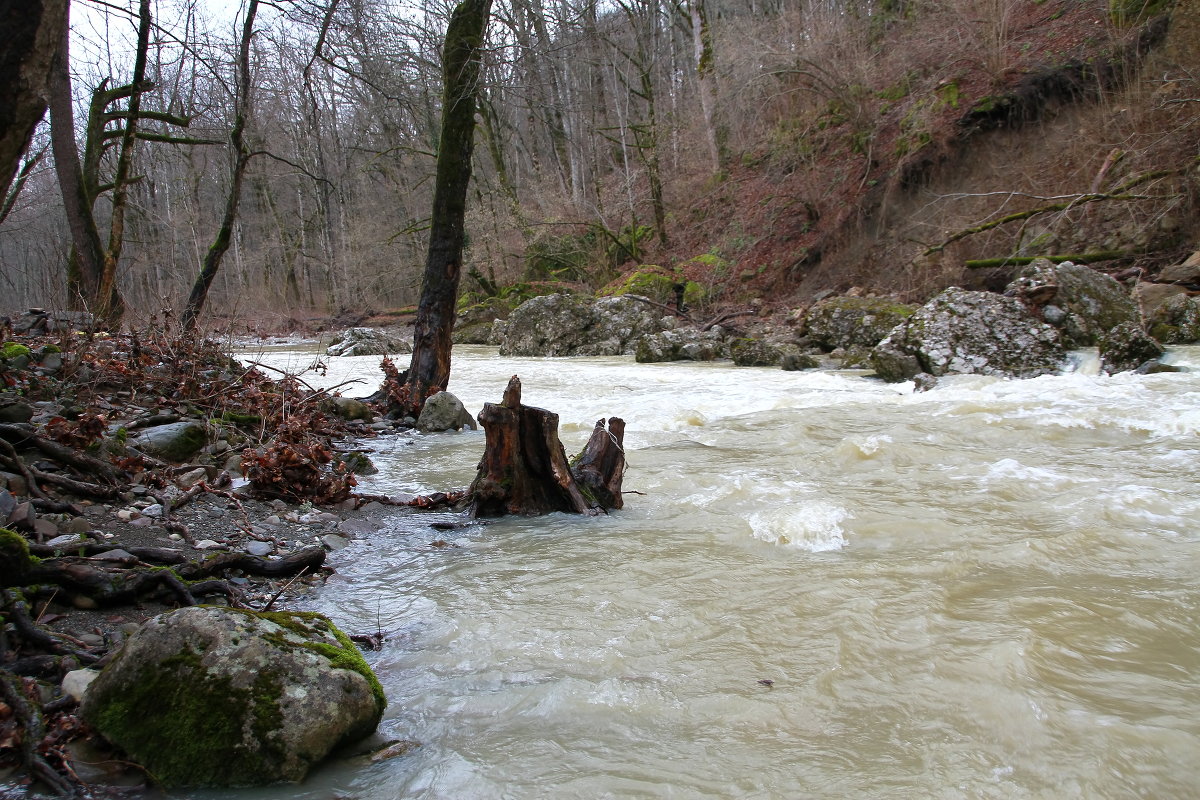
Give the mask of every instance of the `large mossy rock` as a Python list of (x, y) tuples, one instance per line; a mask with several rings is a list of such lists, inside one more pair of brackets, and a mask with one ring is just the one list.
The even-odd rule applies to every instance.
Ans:
[(905, 321), (915, 311), (914, 307), (883, 298), (847, 297), (832, 298), (818, 302), (806, 314), (799, 333), (808, 337), (812, 343), (827, 352), (840, 348), (871, 348), (878, 344), (898, 325)]
[(500, 356), (595, 356), (633, 354), (639, 338), (662, 329), (661, 313), (652, 306), (633, 297), (625, 296), (596, 299), (566, 294), (556, 294), (536, 297), (524, 303), (513, 311), (500, 334)]
[(320, 614), (296, 612), (262, 613), (218, 607), (189, 607), (154, 617), (138, 630), (90, 686), (80, 709), (85, 720), (165, 786), (246, 786), (299, 780), (334, 748), (373, 733), (387, 705), (381, 687), (351, 641)]
[(1156, 339), (1164, 344), (1182, 344), (1200, 341), (1200, 297), (1178, 294), (1168, 298), (1148, 316), (1148, 326), (1150, 334)]
[(923, 372), (935, 376), (967, 373), (1024, 378), (1060, 371), (1064, 357), (1064, 349), (1058, 330), (1033, 318), (1019, 300), (987, 292), (976, 292), (950, 287), (915, 312), (908, 320), (895, 328), (871, 353), (871, 361), (879, 376), (890, 382), (906, 381)]
[(1055, 264), (1046, 259), (1037, 259), (1024, 268), (1020, 276), (1010, 284), (1006, 293), (1024, 297), (1037, 296), (1044, 320), (1060, 329), (1066, 347), (1085, 347), (1095, 345), (1103, 334), (1120, 324), (1138, 321), (1139, 315), (1136, 303), (1116, 280), (1087, 266), (1064, 262)]
[(130, 443), (140, 450), (150, 455), (170, 462), (181, 463), (190, 459), (205, 445), (207, 438), (205, 426), (197, 420), (184, 420), (178, 422), (149, 427), (142, 430)]

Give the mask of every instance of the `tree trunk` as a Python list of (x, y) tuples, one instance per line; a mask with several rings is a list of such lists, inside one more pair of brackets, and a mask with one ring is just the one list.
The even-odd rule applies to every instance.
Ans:
[(68, 264), (68, 298), (72, 307), (97, 312), (104, 253), (85, 184), (75, 137), (73, 104), (69, 68), (69, 24), (62, 27), (60, 45), (54, 63), (49, 84), (49, 105), (51, 116), (51, 143), (65, 211), (75, 254)]
[(53, 61), (67, 26), (67, 0), (0, 0), (0, 77), (0, 153), (0, 198), (6, 197), (22, 155), (28, 148), (34, 129), (47, 110), (47, 89)]
[(471, 515), (478, 517), (491, 517), (509, 514), (542, 514), (558, 511), (594, 515), (605, 509), (621, 507), (621, 481), (625, 465), (622, 447), (624, 424), (619, 418), (610, 419), (610, 429), (605, 432), (602, 419), (572, 470), (558, 436), (558, 415), (543, 409), (521, 405), (521, 381), (514, 375), (507, 386), (502, 404), (487, 403), (479, 416), (486, 435), (485, 451), (476, 477), (468, 492)]
[(222, 223), (215, 239), (206, 254), (202, 268), (192, 288), (181, 319), (183, 331), (187, 333), (193, 330), (206, 302), (210, 287), (219, 270), (223, 257), (230, 245), (239, 207), (243, 180), (250, 157), (244, 142), (244, 132), (250, 104), (250, 46), (254, 31), (254, 22), (258, 6), (258, 0), (250, 0), (244, 21), (239, 52), (238, 96), (236, 102), (235, 120), (230, 135), (230, 144), (233, 152), (234, 162)]
[(447, 29), (443, 57), (444, 86), (441, 129), (436, 168), (436, 177), (427, 260), (415, 325), (414, 346), (409, 373), (410, 394), (414, 412), (418, 412), (429, 394), (446, 388), (450, 374), (451, 335), (454, 323), (464, 241), (464, 221), (466, 197), (471, 174), (474, 139), (476, 100), (479, 90), (480, 65), (491, 0), (462, 0), (453, 12)]

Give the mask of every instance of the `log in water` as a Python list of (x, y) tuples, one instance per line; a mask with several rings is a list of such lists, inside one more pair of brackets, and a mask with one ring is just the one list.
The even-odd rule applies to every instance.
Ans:
[[(435, 531), (428, 516), (412, 516), (329, 557), (338, 574), (308, 603), (350, 631), (390, 630), (384, 650), (368, 654), (390, 700), (381, 735), (421, 743), (406, 755), (375, 764), (334, 763), (303, 785), (246, 792), (245, 798), (393, 798), (808, 797), (1068, 798), (1193, 796), (1200, 787), (1200, 493), (1200, 372), (1145, 376), (1074, 373), (1015, 382), (964, 375), (921, 395), (851, 373), (795, 373), (709, 364), (636, 365), (629, 359), (498, 359), (486, 348), (457, 348), (451, 388), (475, 413), (519, 372), (528, 402), (558, 412), (567, 452), (579, 451), (598, 418), (615, 413), (626, 420), (626, 509), (593, 519), (561, 514)], [(371, 493), (426, 492), (469, 484), (482, 450), (482, 432), (375, 441), (381, 473), (360, 489)], [(360, 374), (368, 394), (379, 381), (377, 358), (334, 359), (327, 384)], [(1200, 351), (1184, 348), (1168, 359), (1200, 370)]]

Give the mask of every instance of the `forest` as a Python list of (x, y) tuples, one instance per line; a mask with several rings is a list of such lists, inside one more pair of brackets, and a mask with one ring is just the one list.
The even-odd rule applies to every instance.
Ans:
[[(628, 0), (547, 3), (516, 0), (492, 4), (478, 91), (473, 179), (467, 204), (463, 291), (484, 298), (515, 284), (555, 282), (596, 290), (643, 264), (674, 270), (702, 284), (706, 303), (744, 303), (756, 298), (801, 304), (818, 292), (861, 286), (919, 299), (948, 284), (982, 280), (964, 262), (1034, 255), (1104, 254), (1108, 267), (1154, 271), (1194, 246), (1197, 133), (1193, 2), (1171, 9), (1161, 3), (994, 0), (771, 2)], [(71, 220), (86, 216), (94, 225), (114, 308), (136, 320), (179, 313), (224, 227), (228, 229), (208, 308), (215, 325), (285, 327), (316, 318), (402, 314), (417, 302), (428, 237), (442, 98), (441, 46), (452, 3), (338, 0), (255, 3), (253, 20), (233, 4), (163, 1), (143, 4), (71, 3), (69, 58), (63, 70), (60, 143), (52, 143), (54, 108), (35, 129), (0, 212), (0, 309), (80, 306)], [(81, 199), (64, 205), (63, 174), (78, 174)]]

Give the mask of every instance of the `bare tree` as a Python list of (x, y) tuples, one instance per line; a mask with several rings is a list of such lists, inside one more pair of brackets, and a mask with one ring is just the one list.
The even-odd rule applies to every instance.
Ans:
[(447, 28), (443, 53), (444, 84), (441, 128), (429, 245), (420, 302), (418, 307), (408, 385), (414, 410), (420, 410), (431, 391), (446, 388), (450, 374), (451, 337), (454, 321), (458, 287), (461, 275), (466, 195), (471, 176), (477, 99), (479, 91), (481, 57), (492, 0), (462, 0), (454, 10)]

